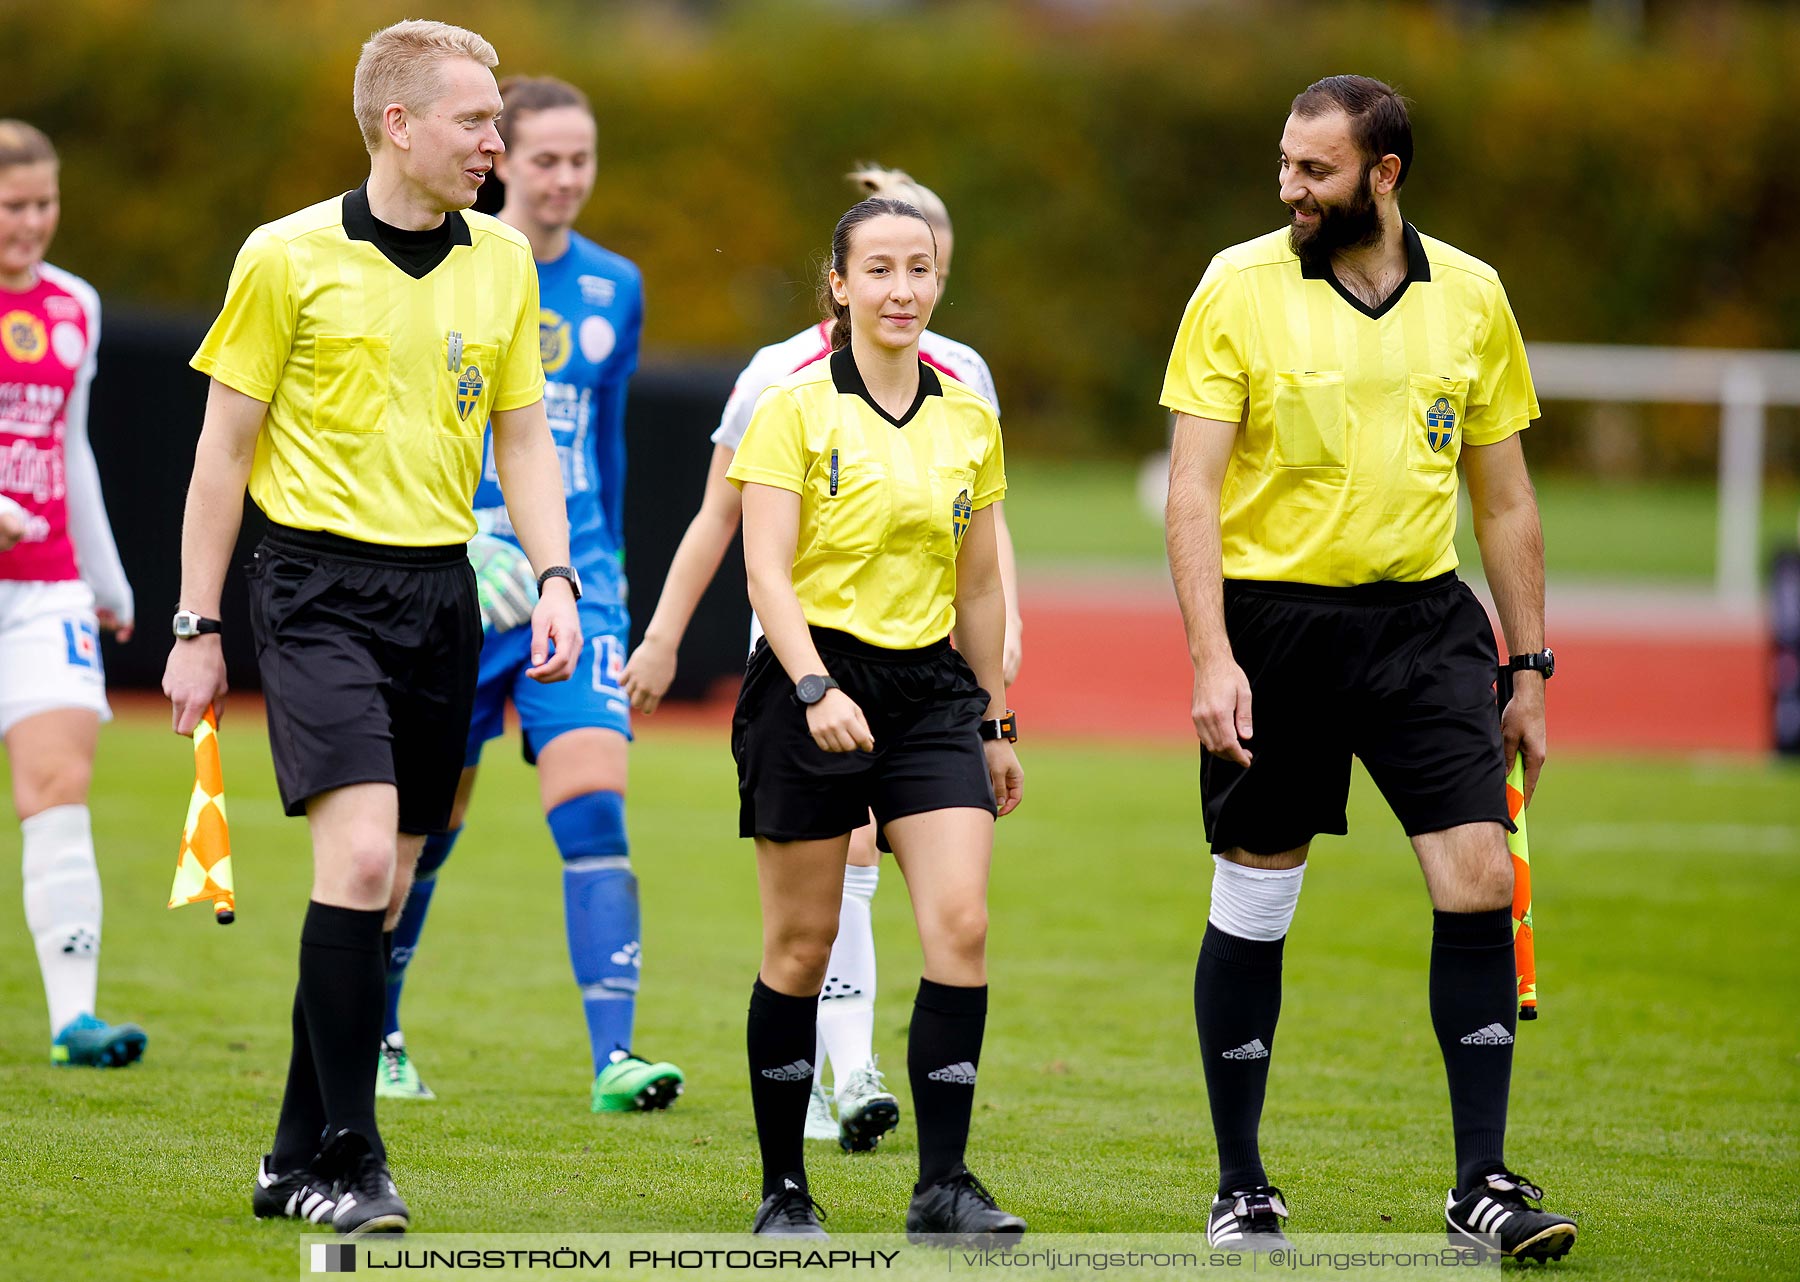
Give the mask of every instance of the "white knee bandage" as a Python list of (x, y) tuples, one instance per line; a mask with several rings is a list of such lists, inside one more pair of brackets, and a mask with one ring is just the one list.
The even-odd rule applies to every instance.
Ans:
[(1267, 870), (1241, 866), (1215, 854), (1215, 871), (1208, 921), (1220, 930), (1239, 938), (1261, 941), (1279, 940), (1286, 935), (1295, 914), (1306, 865), (1289, 870)]

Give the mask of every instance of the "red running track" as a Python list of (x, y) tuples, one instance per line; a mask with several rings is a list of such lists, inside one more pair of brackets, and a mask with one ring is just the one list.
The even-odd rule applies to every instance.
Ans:
[[(1772, 741), (1768, 643), (1756, 616), (1727, 621), (1695, 612), (1695, 606), (1620, 609), (1611, 600), (1598, 608), (1578, 601), (1561, 610), (1553, 597), (1548, 628), (1559, 670), (1549, 686), (1550, 735), (1555, 747), (1602, 751), (1768, 751)], [(1010, 698), (1033, 731), (1097, 738), (1193, 740), (1188, 708), (1192, 677), (1182, 625), (1171, 589), (1134, 585), (1024, 588), (1025, 666)]]

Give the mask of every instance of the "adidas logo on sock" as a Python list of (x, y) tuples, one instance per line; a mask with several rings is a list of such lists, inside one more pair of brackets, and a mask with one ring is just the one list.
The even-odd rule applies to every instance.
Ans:
[(1460, 1038), (1461, 1044), (1476, 1045), (1500, 1045), (1511, 1044), (1515, 1041), (1513, 1035), (1507, 1031), (1503, 1025), (1496, 1022)]
[(811, 1080), (814, 1073), (813, 1066), (802, 1058), (784, 1067), (761, 1069), (761, 1076), (776, 1081), (790, 1081)]
[(947, 1083), (973, 1086), (976, 1082), (977, 1074), (975, 1066), (967, 1060), (932, 1071), (927, 1075), (930, 1080)]
[(1269, 1058), (1270, 1052), (1259, 1037), (1242, 1046), (1222, 1053), (1222, 1058), (1237, 1060), (1251, 1060)]

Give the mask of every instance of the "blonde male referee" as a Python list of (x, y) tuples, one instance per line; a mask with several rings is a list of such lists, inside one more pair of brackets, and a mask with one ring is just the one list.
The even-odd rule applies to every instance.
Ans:
[[(1507, 1167), (1503, 1153), (1516, 1009), (1504, 764), (1524, 752), (1528, 795), (1545, 758), (1543, 564), (1540, 521), (1517, 435), (1538, 412), (1521, 337), (1496, 272), (1402, 220), (1397, 199), (1414, 154), (1406, 102), (1380, 81), (1348, 75), (1321, 79), (1295, 98), (1281, 138), (1280, 197), (1292, 212), (1288, 227), (1218, 253), (1189, 303), (1174, 345), (1161, 402), (1177, 414), (1167, 515), (1168, 548), (1195, 671), (1191, 714), (1201, 743), (1205, 827), (1215, 858), (1211, 905), (1195, 976), (1195, 1017), (1222, 1171), (1207, 1230), (1214, 1246), (1282, 1247), (1286, 1202), (1265, 1172), (1257, 1140), (1281, 997), (1282, 952), (1314, 835), (1345, 832), (1351, 756), (1359, 756), (1412, 840), (1435, 911), (1428, 1004), (1448, 1075), (1457, 1175), (1443, 1210), (1452, 1239), (1472, 1243), (1491, 1233), (1506, 1256), (1555, 1259), (1573, 1246), (1575, 1223), (1541, 1209), (1542, 1191)], [(1486, 611), (1453, 571), (1459, 460), (1470, 494), (1482, 562), (1511, 652), (1515, 694), (1499, 717), (1493, 695), (1499, 660)]]
[(385, 992), (384, 926), (404, 902), (423, 837), (448, 825), (469, 725), (482, 632), (474, 577), (466, 555), (485, 427), (491, 416), (496, 462), (517, 536), (540, 576), (529, 675), (543, 681), (566, 680), (582, 650), (561, 477), (543, 405), (537, 273), (524, 235), (468, 208), (502, 148), (494, 48), (477, 34), (437, 22), (405, 21), (375, 33), (363, 47), (354, 78), (354, 112), (372, 161), (365, 185), (256, 229), (240, 251), (221, 313), (191, 363), (212, 378), (184, 519), (181, 594), (165, 681), (177, 732), (186, 735), (226, 692), (218, 603), (247, 488), (271, 525), (249, 568), (251, 614), (277, 780), (288, 815), (306, 815), (313, 845), (313, 889), (302, 929), (290, 1067), (272, 1151), (263, 1159), (252, 1198), (255, 1215), (334, 1223), (339, 1232), (405, 1231), (411, 1218), (391, 1179), (376, 1122), (369, 1049), (380, 1041)]

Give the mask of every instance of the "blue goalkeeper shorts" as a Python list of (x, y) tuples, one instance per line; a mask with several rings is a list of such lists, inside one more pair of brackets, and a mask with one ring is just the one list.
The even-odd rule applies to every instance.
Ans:
[(541, 747), (562, 733), (580, 728), (603, 728), (631, 738), (629, 700), (618, 685), (627, 656), (629, 616), (623, 605), (590, 605), (584, 601), (578, 605), (583, 635), (583, 653), (572, 676), (566, 681), (543, 685), (526, 675), (530, 662), (531, 627), (527, 624), (502, 633), (484, 631), (477, 690), (465, 755), (465, 766), (477, 765), (486, 742), (503, 734), (505, 706), (509, 699), (517, 708), (522, 726), (524, 758), (533, 764)]

